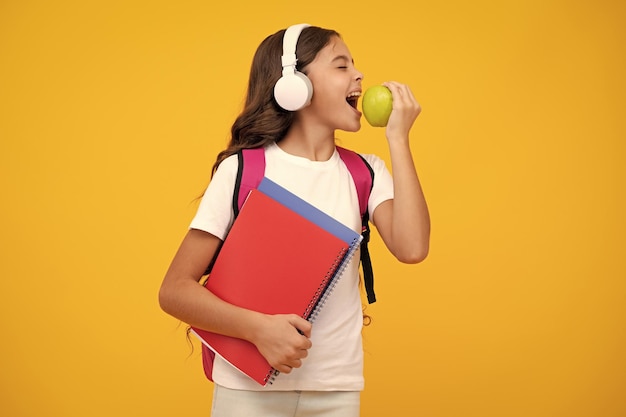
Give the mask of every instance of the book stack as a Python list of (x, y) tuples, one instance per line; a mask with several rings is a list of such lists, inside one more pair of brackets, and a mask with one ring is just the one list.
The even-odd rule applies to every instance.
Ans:
[[(268, 314), (297, 314), (313, 323), (361, 241), (361, 235), (267, 178), (264, 178), (257, 189), (251, 190), (221, 248), (205, 286), (218, 297), (234, 305)], [(230, 364), (263, 386), (272, 382), (278, 374), (250, 342), (192, 327), (191, 331), (203, 342), (203, 349), (221, 357)]]

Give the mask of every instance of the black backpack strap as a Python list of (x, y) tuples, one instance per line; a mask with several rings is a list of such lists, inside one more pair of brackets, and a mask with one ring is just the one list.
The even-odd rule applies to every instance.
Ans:
[[(374, 303), (376, 300), (374, 289), (374, 277), (372, 264), (368, 246), (370, 238), (369, 213), (368, 210), (365, 210), (362, 216), (362, 233), (363, 239), (361, 245), (361, 261), (364, 277), (364, 284), (366, 291), (368, 302), (370, 304)], [(368, 196), (373, 187), (374, 175), (374, 171), (367, 161), (359, 154), (358, 154), (369, 171), (371, 178), (371, 184)]]
[(235, 182), (232, 203), (232, 207), (235, 219), (238, 215), (239, 211), (239, 207), (238, 200), (240, 192), (244, 166), (244, 159), (242, 150), (241, 149), (236, 152), (238, 159), (238, 167)]

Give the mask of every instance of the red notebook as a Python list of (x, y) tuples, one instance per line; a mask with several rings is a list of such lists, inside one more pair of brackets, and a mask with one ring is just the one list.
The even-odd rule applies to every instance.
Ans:
[[(207, 289), (229, 303), (268, 314), (282, 314), (293, 313), (310, 320), (317, 314), (318, 305), (339, 276), (346, 257), (352, 255), (354, 247), (334, 234), (256, 189), (251, 191), (223, 244), (206, 284)], [(193, 327), (192, 330), (206, 346), (229, 363), (262, 385), (270, 384), (277, 373), (264, 358), (253, 344), (247, 341), (210, 332)]]

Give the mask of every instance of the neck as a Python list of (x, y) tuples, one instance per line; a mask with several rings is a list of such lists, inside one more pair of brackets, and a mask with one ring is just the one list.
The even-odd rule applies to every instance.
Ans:
[(306, 158), (313, 161), (325, 161), (331, 158), (335, 149), (335, 144), (334, 131), (306, 125), (295, 120), (286, 135), (278, 144), (282, 150), (290, 154)]

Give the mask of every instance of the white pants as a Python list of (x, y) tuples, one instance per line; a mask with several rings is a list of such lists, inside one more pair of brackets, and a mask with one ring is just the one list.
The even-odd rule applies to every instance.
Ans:
[(211, 417), (323, 417), (359, 417), (360, 411), (360, 392), (355, 391), (246, 391), (229, 389), (215, 384)]

